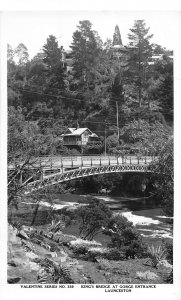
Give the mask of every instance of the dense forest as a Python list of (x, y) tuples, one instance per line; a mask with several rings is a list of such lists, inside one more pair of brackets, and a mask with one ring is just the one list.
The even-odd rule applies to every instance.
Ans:
[[(64, 50), (63, 46), (59, 47), (56, 37), (50, 34), (42, 51), (30, 60), (26, 46), (21, 43), (14, 49), (8, 44), (8, 95), (10, 139), (9, 144), (11, 151), (25, 147), (28, 142), (32, 145), (30, 151), (34, 151), (38, 155), (67, 153), (60, 142), (60, 136), (67, 127), (87, 127), (99, 135), (104, 143), (106, 137), (106, 145), (108, 153), (115, 153), (120, 150), (145, 152), (156, 153), (158, 149), (172, 133), (173, 115), (173, 62), (171, 58), (172, 52), (158, 45), (150, 43), (152, 36), (143, 20), (137, 20), (128, 34), (129, 43), (123, 47), (119, 26), (115, 26), (114, 38), (103, 43), (97, 32), (93, 30), (90, 21), (80, 21), (74, 33), (71, 45), (72, 71), (67, 71), (66, 63), (63, 59)], [(152, 58), (159, 54), (161, 58), (156, 60), (152, 64)], [(119, 117), (118, 124), (116, 117), (117, 112)], [(104, 152), (104, 144), (100, 151)], [(14, 127), (15, 122), (19, 128)], [(16, 139), (16, 146), (13, 140)]]
[[(144, 20), (136, 20), (128, 35), (128, 44), (124, 46), (118, 25), (116, 25), (112, 40), (108, 39), (104, 44), (98, 33), (93, 29), (90, 20), (80, 21), (74, 33), (70, 47), (71, 60), (66, 60), (63, 45), (59, 46), (56, 36), (50, 35), (42, 48), (42, 51), (29, 60), (28, 50), (25, 45), (21, 43), (14, 49), (8, 45), (8, 135), (8, 156), (9, 162), (21, 158), (26, 159), (31, 156), (35, 157), (41, 155), (62, 155), (77, 154), (80, 150), (66, 148), (63, 144), (61, 136), (68, 127), (87, 127), (98, 135), (102, 143), (97, 146), (84, 146), (84, 153), (100, 153), (119, 154), (160, 155), (161, 159), (159, 169), (169, 171), (165, 176), (170, 178), (159, 178), (160, 194), (169, 193), (173, 196), (173, 157), (172, 153), (173, 115), (173, 51), (151, 42), (153, 37)], [(68, 68), (68, 61), (71, 61), (71, 68)]]

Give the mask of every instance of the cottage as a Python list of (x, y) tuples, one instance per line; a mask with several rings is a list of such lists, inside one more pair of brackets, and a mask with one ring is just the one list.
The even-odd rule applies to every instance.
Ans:
[(63, 144), (66, 146), (84, 146), (88, 144), (88, 143), (92, 143), (100, 141), (99, 137), (89, 129), (87, 128), (68, 128), (64, 134), (62, 136), (63, 140)]

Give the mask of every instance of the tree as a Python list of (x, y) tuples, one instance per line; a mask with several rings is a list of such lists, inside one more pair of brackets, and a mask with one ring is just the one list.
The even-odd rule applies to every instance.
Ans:
[(141, 127), (142, 128), (138, 129), (138, 121), (131, 122), (127, 125), (122, 128), (121, 134), (121, 138), (124, 142), (123, 146), (124, 145), (127, 145), (127, 148), (131, 147), (130, 148), (130, 152), (137, 153), (145, 155), (150, 155), (157, 156), (159, 153), (163, 145), (165, 145), (172, 134), (172, 129), (168, 126), (158, 121), (153, 118), (153, 120), (150, 119), (150, 123), (146, 122), (145, 120), (141, 120), (140, 123)]
[(135, 86), (137, 90), (138, 95), (139, 107), (141, 107), (142, 103), (142, 94), (144, 86), (146, 81), (146, 77), (145, 72), (148, 65), (148, 60), (151, 56), (152, 52), (152, 46), (150, 43), (150, 39), (154, 36), (148, 34), (150, 28), (146, 28), (146, 24), (145, 24), (144, 20), (136, 20), (132, 29), (130, 29), (131, 33), (129, 35), (128, 33), (129, 43), (129, 73), (131, 81), (133, 81)]
[(114, 33), (113, 38), (113, 46), (118, 45), (122, 45), (122, 41), (120, 32), (118, 24), (117, 26), (116, 24)]
[(9, 63), (13, 63), (14, 56), (14, 52), (11, 46), (12, 45), (7, 44), (7, 59)]
[(104, 203), (97, 199), (93, 198), (89, 198), (89, 204), (85, 206), (78, 208), (77, 212), (77, 216), (79, 223), (79, 234), (81, 238), (85, 239), (92, 240), (94, 236), (100, 232), (101, 228), (107, 224), (111, 215), (111, 211), (109, 209)]
[(14, 51), (15, 59), (17, 59), (18, 63), (18, 65), (23, 66), (21, 65), (25, 65), (28, 62), (29, 58), (28, 50), (26, 46), (22, 43), (20, 43)]
[(46, 90), (54, 88), (54, 92), (50, 91), (50, 94), (59, 94), (59, 91), (64, 90), (64, 72), (62, 60), (62, 53), (63, 47), (59, 48), (58, 43), (55, 36), (51, 35), (47, 38), (47, 42), (43, 47), (43, 49), (45, 56), (43, 60), (47, 67), (47, 74), (49, 78), (49, 80), (47, 83), (48, 86)]
[(159, 60), (155, 62), (150, 71), (152, 74), (152, 80), (157, 83), (153, 92), (154, 92), (153, 97), (158, 99), (161, 110), (166, 120), (170, 122), (171, 124), (173, 121), (173, 62), (168, 55), (163, 55), (163, 57)]
[(73, 41), (71, 46), (70, 46), (72, 50), (72, 55), (74, 63), (73, 64), (73, 69), (75, 73), (75, 78), (77, 78), (82, 86), (91, 84), (91, 82), (94, 78), (94, 74), (92, 72), (93, 69), (96, 65), (99, 56), (100, 48), (100, 39), (95, 31), (92, 30), (92, 25), (90, 21), (86, 20), (79, 22), (79, 26), (76, 27), (78, 28), (73, 34)]
[(44, 56), (43, 60), (46, 64), (48, 67), (48, 68), (50, 71), (56, 67), (57, 63), (59, 64), (61, 61), (62, 57), (61, 50), (58, 45), (58, 42), (56, 41), (56, 37), (52, 35), (49, 35), (49, 37), (47, 39), (46, 45), (45, 43), (43, 47)]
[(173, 160), (173, 137), (171, 137), (162, 147), (160, 150), (159, 155), (159, 160), (154, 165), (154, 169), (153, 178), (155, 182), (154, 186), (157, 194), (158, 198), (161, 199), (161, 205), (164, 213), (169, 216), (173, 218), (173, 214), (174, 202), (173, 204), (174, 196), (174, 181)]
[(106, 228), (103, 232), (111, 237), (111, 242), (109, 246), (115, 248), (117, 248), (122, 251), (125, 255), (126, 259), (131, 258), (139, 257), (143, 257), (145, 253), (146, 248), (139, 233), (135, 228), (133, 225), (133, 223), (128, 221), (124, 216), (120, 215), (115, 215), (110, 218), (110, 219)]

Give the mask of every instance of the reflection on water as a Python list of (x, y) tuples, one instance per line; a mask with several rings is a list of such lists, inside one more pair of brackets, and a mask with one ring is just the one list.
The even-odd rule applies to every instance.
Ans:
[(109, 207), (110, 209), (117, 210), (129, 210), (134, 211), (146, 209), (158, 208), (158, 201), (152, 197), (145, 198), (141, 198), (123, 197), (105, 197), (99, 196), (96, 198), (104, 200)]

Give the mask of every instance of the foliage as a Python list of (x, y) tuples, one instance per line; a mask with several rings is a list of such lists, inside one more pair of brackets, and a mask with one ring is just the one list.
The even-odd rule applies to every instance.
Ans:
[(63, 215), (61, 215), (55, 214), (53, 219), (51, 225), (48, 230), (53, 233), (63, 232), (61, 231), (65, 228), (66, 224), (65, 216)]
[(96, 32), (93, 31), (91, 22), (87, 20), (79, 21), (79, 25), (73, 35), (73, 41), (71, 46), (72, 50), (72, 54), (74, 59), (73, 68), (75, 73), (75, 77), (79, 79), (79, 84), (83, 86), (84, 86), (86, 81), (87, 85), (91, 84), (91, 80), (93, 79), (93, 75), (92, 71), (94, 66), (95, 66), (99, 52), (99, 41), (96, 35)]
[(117, 146), (118, 142), (118, 138), (117, 134), (113, 134), (115, 135), (110, 135), (110, 136), (106, 138), (106, 147), (108, 151), (108, 152), (112, 152), (110, 151)]
[(168, 262), (172, 265), (173, 265), (173, 243), (171, 243), (163, 241), (163, 245), (162, 245), (166, 252), (166, 258)]
[[(14, 58), (18, 60), (18, 64), (20, 65), (24, 65), (28, 62), (29, 56), (27, 47), (22, 43), (21, 42), (13, 52), (13, 60)], [(11, 52), (12, 54), (12, 49)], [(12, 60), (12, 55), (11, 58)]]
[(141, 155), (147, 155), (156, 156), (159, 154), (162, 147), (167, 144), (168, 140), (172, 133), (172, 131), (170, 127), (166, 126), (160, 122), (155, 120), (154, 122), (148, 122), (144, 120), (143, 120), (139, 122), (135, 120), (128, 125), (123, 127), (121, 133), (121, 138), (127, 146), (131, 143), (131, 148), (130, 150)]
[(133, 28), (130, 29), (131, 33), (128, 34), (129, 41), (129, 46), (132, 47), (132, 51), (130, 51), (129, 64), (130, 66), (129, 71), (132, 76), (131, 77), (131, 81), (132, 79), (137, 89), (138, 98), (139, 102), (139, 107), (141, 107), (142, 103), (142, 90), (144, 87), (146, 81), (145, 78), (145, 70), (148, 64), (148, 60), (151, 55), (152, 49), (150, 42), (150, 38), (151, 39), (153, 35), (149, 35), (149, 28), (146, 28), (146, 24), (145, 24), (144, 20), (136, 20), (134, 24)]
[(8, 157), (9, 161), (19, 159), (21, 158), (22, 161), (33, 156), (34, 157), (41, 155), (55, 154), (59, 144), (61, 144), (59, 140), (53, 137), (53, 135), (49, 133), (45, 135), (41, 133), (37, 122), (33, 122), (26, 121), (23, 113), (21, 109), (16, 110), (14, 107), (9, 107), (8, 126)]
[(112, 217), (104, 233), (110, 235), (111, 239), (110, 247), (116, 248), (123, 252), (126, 258), (144, 257), (146, 255), (146, 248), (142, 240), (140, 235), (134, 227), (132, 223), (127, 220), (124, 216), (120, 215), (112, 216)]
[[(25, 120), (30, 122), (35, 121), (39, 128), (41, 142), (49, 144), (47, 147), (43, 147), (42, 154), (55, 153), (67, 153), (59, 141), (59, 137), (68, 126), (74, 127), (78, 119), (80, 126), (87, 126), (92, 130), (103, 136), (106, 128), (107, 132), (107, 150), (111, 153), (119, 153), (119, 146), (129, 147), (130, 151), (140, 147), (139, 143), (133, 145), (130, 139), (127, 143), (122, 139), (116, 143), (117, 127), (115, 126), (117, 110), (116, 106), (118, 103), (119, 126), (121, 131), (123, 126), (139, 119), (138, 129), (144, 127), (144, 121), (149, 122), (151, 128), (158, 121), (164, 125), (164, 117), (172, 126), (173, 116), (173, 64), (169, 56), (170, 52), (158, 45), (150, 45), (149, 29), (143, 20), (136, 20), (134, 26), (130, 30), (128, 47), (122, 45), (119, 29), (116, 25), (113, 41), (107, 41), (104, 46), (97, 32), (93, 30), (91, 22), (87, 20), (82, 20), (73, 35), (71, 58), (73, 65), (73, 71), (70, 75), (66, 70), (66, 64), (63, 59), (64, 53), (63, 46), (59, 47), (56, 37), (51, 34), (42, 48), (43, 52), (38, 53), (33, 59), (29, 61), (27, 47), (21, 43), (15, 50), (8, 44), (8, 104), (16, 108), (21, 107)], [(162, 59), (149, 66), (148, 62), (152, 54), (152, 50), (157, 52), (161, 51), (164, 55)], [(84, 153), (100, 152), (104, 149), (99, 146), (93, 148), (88, 144)], [(115, 43), (122, 46), (118, 51), (112, 47)], [(162, 132), (162, 128), (158, 127), (158, 132)], [(53, 144), (53, 150), (50, 149), (50, 144)], [(148, 138), (152, 140), (152, 135)]]
[(120, 32), (118, 24), (117, 26), (116, 24), (114, 33), (113, 38), (113, 46), (116, 45), (122, 45), (122, 41)]
[(39, 283), (53, 283), (58, 284), (67, 283), (74, 283), (71, 277), (70, 272), (65, 266), (61, 265), (59, 265), (51, 260), (47, 258), (43, 258), (39, 259), (40, 258), (36, 258), (33, 260), (41, 266), (41, 270), (40, 268), (37, 280), (38, 278)]
[(81, 254), (86, 255), (88, 253), (89, 249), (96, 248), (96, 249), (100, 247), (101, 245), (101, 244), (95, 241), (90, 241), (84, 240), (79, 238), (79, 239), (74, 240), (69, 242), (69, 247), (73, 250), (74, 254), (79, 255), (83, 255)]
[(170, 138), (167, 143), (163, 144), (161, 149), (159, 153), (159, 161), (154, 164), (154, 172), (153, 177), (154, 175), (155, 184), (154, 184), (158, 197), (160, 197), (161, 201), (162, 208), (164, 212), (167, 216), (173, 217), (173, 203), (174, 185), (174, 181), (173, 160), (173, 138)]
[(82, 206), (76, 210), (77, 218), (79, 222), (79, 236), (84, 239), (92, 240), (94, 236), (100, 232), (101, 228), (107, 224), (111, 215), (111, 212), (107, 206), (101, 201), (97, 199), (89, 197), (89, 204), (84, 206)]
[(88, 251), (86, 255), (87, 258), (91, 260), (96, 260), (97, 262), (97, 259), (102, 258), (110, 260), (114, 260), (118, 261), (119, 260), (123, 260), (125, 259), (125, 255), (116, 248), (109, 248), (97, 247), (95, 248), (91, 247)]
[(104, 252), (103, 258), (110, 260), (124, 260), (125, 258), (125, 254), (117, 249), (118, 248), (113, 248), (109, 249), (105, 254)]
[(152, 266), (155, 268), (157, 268), (158, 263), (166, 258), (166, 254), (165, 250), (161, 245), (157, 246), (151, 245), (153, 246), (148, 246), (148, 253), (150, 257), (149, 261), (151, 261)]
[(167, 277), (165, 281), (167, 282), (165, 283), (173, 284), (173, 268), (172, 270), (168, 276)]

